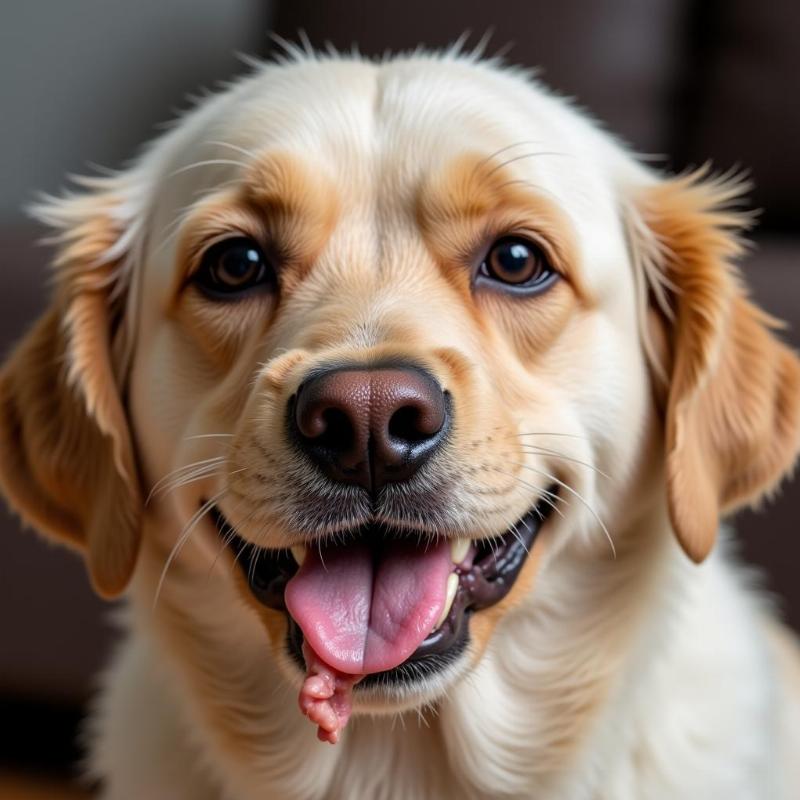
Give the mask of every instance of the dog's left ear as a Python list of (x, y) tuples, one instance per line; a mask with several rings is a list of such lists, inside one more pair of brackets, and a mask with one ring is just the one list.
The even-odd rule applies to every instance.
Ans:
[(125, 274), (131, 239), (130, 202), (124, 193), (123, 178), (93, 181), (91, 192), (42, 203), (33, 213), (56, 230), (57, 252), (53, 297), (49, 308), (20, 342), (0, 370), (0, 488), (24, 520), (56, 540), (74, 546), (84, 554), (95, 589), (103, 596), (113, 596), (124, 590), (135, 564), (138, 549), (141, 503), (136, 463), (120, 390), (119, 355), (113, 352), (122, 340), (127, 283)]
[(660, 297), (667, 344), (665, 418), (667, 497), (672, 526), (685, 552), (697, 563), (706, 557), (714, 544), (720, 515), (757, 500), (772, 489), (791, 468), (800, 449), (800, 360), (773, 334), (779, 324), (749, 300), (734, 262), (744, 250), (740, 236), (750, 223), (750, 217), (730, 207), (747, 187), (740, 181), (709, 178), (705, 168), (692, 174), (654, 182), (636, 191), (631, 208), (638, 218), (629, 228), (632, 237), (640, 237), (634, 249), (640, 256), (639, 270), (650, 275), (650, 300)]

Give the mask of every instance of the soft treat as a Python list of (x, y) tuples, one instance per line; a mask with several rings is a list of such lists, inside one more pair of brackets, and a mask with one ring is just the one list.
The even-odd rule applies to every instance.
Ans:
[(453, 569), (450, 545), (444, 541), (426, 548), (413, 541), (391, 541), (372, 546), (364, 541), (345, 546), (310, 548), (299, 570), (286, 586), (285, 599), (288, 610), (303, 632), (307, 674), (300, 696), (301, 711), (319, 725), (319, 738), (335, 743), (350, 714), (352, 687), (365, 675), (392, 669), (407, 659), (434, 628), (445, 607), (448, 577)]
[(318, 726), (317, 736), (320, 740), (334, 744), (338, 742), (340, 733), (349, 719), (352, 709), (352, 687), (363, 677), (344, 674), (332, 669), (318, 658), (314, 652), (308, 645), (304, 643), (303, 652), (307, 666), (307, 674), (299, 695), (299, 705), (302, 713)]

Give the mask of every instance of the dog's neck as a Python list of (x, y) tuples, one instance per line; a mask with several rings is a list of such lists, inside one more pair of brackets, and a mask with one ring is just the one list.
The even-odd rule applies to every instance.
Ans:
[[(163, 561), (161, 554), (145, 546), (133, 596), (135, 626), (169, 655), (167, 672), (173, 677), (178, 700), (217, 775), (239, 797), (384, 797), (377, 785), (390, 780), (394, 797), (494, 796), (504, 786), (510, 795), (550, 791), (553, 780), (562, 780), (590, 749), (595, 757), (605, 749), (594, 741), (601, 730), (613, 724), (616, 693), (648, 678), (638, 654), (654, 650), (648, 631), (670, 629), (663, 619), (674, 613), (675, 589), (690, 578), (672, 541), (663, 509), (656, 509), (617, 537), (617, 557), (571, 553), (548, 564), (527, 604), (502, 621), (474, 674), (454, 687), (436, 707), (395, 716), (355, 716), (342, 743), (333, 748), (316, 742), (313, 729), (296, 709), (295, 691), (273, 661), (262, 625), (246, 615), (234, 620), (225, 612), (238, 604), (219, 601), (217, 578), (174, 566), (153, 612), (153, 595)], [(189, 586), (198, 580), (206, 580), (205, 591)], [(658, 648), (669, 648), (669, 640), (662, 636)]]

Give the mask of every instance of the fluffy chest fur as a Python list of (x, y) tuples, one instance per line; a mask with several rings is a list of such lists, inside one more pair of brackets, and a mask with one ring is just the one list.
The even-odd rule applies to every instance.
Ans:
[(794, 645), (782, 632), (778, 642), (770, 632), (764, 607), (740, 571), (719, 553), (698, 570), (686, 564), (673, 542), (653, 527), (649, 544), (622, 573), (602, 563), (591, 581), (575, 582), (569, 571), (557, 572), (540, 586), (539, 600), (502, 625), (478, 670), (436, 702), (420, 709), (391, 716), (358, 717), (338, 750), (320, 744), (284, 700), (291, 688), (263, 652), (241, 661), (239, 625), (208, 608), (208, 625), (200, 631), (185, 613), (176, 614), (176, 625), (159, 631), (133, 618), (131, 632), (107, 678), (107, 694), (93, 722), (93, 774), (111, 778), (103, 797), (224, 798), (488, 798), (501, 797), (555, 800), (698, 797), (711, 798), (794, 797), (800, 784), (787, 756), (798, 743), (798, 695), (789, 688), (798, 675)]

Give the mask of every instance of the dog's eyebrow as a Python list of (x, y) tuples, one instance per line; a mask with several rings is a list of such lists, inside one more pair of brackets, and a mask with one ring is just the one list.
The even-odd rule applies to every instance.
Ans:
[(321, 247), (330, 235), (338, 217), (339, 199), (332, 180), (293, 154), (278, 151), (259, 158), (245, 173), (243, 187), (246, 201), (263, 213), (275, 236), (281, 240), (281, 246), (299, 260), (309, 259)]
[(227, 187), (198, 201), (184, 219), (178, 241), (178, 263), (183, 266), (175, 275), (171, 297), (176, 300), (191, 268), (197, 265), (198, 257), (213, 239), (237, 232), (268, 244), (280, 257), (283, 263), (295, 265), (297, 275), (302, 275), (325, 245), (334, 229), (339, 211), (339, 199), (332, 181), (325, 175), (313, 170), (297, 156), (284, 153), (273, 153), (260, 158), (248, 167), (236, 185)]
[(416, 219), (431, 247), (443, 255), (445, 250), (461, 249), (465, 252), (484, 236), (528, 231), (535, 234), (538, 241), (544, 242), (556, 259), (559, 270), (569, 278), (580, 295), (588, 300), (590, 293), (582, 274), (577, 237), (573, 224), (564, 208), (547, 190), (522, 178), (505, 164), (499, 167), (482, 153), (467, 153), (455, 158), (423, 182), (417, 196)]
[(255, 203), (291, 213), (315, 210), (331, 213), (331, 206), (335, 206), (335, 197), (332, 184), (325, 180), (325, 176), (295, 155), (283, 152), (277, 152), (263, 156), (250, 165), (243, 177), (245, 186), (251, 198)]

